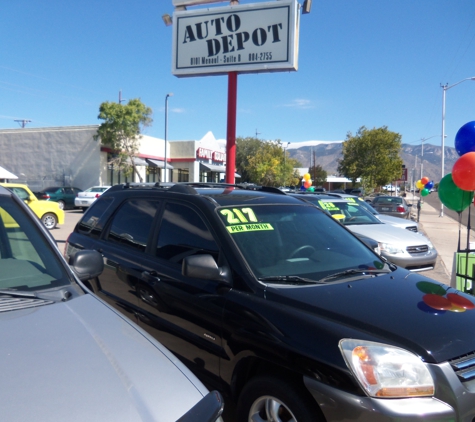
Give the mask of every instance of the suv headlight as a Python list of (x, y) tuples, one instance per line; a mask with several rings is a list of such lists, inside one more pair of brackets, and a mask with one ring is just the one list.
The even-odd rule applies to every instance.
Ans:
[(349, 339), (341, 339), (339, 346), (346, 363), (366, 393), (371, 397), (384, 398), (401, 398), (410, 397), (433, 396), (435, 388), (433, 379), (426, 365), (415, 355), (403, 349), (389, 345), (368, 341)]
[(381, 252), (385, 252), (392, 255), (400, 253), (404, 253), (404, 251), (400, 246), (393, 244), (378, 242)]

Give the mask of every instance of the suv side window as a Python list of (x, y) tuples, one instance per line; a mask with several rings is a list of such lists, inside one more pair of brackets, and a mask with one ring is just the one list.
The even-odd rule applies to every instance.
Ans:
[(99, 238), (102, 232), (103, 226), (103, 221), (100, 220), (114, 200), (111, 196), (107, 198), (101, 198), (101, 201), (95, 201), (78, 224), (77, 229), (79, 233), (88, 234), (92, 238)]
[(132, 199), (125, 202), (119, 209), (113, 218), (108, 235), (108, 240), (113, 243), (117, 243), (144, 252), (146, 248), (149, 235), (152, 231), (152, 226), (155, 215), (160, 203), (158, 200), (140, 199)]
[(211, 254), (218, 263), (218, 247), (211, 233), (200, 216), (192, 209), (184, 205), (173, 203), (167, 203), (163, 215), (159, 232), (156, 250), (156, 256), (163, 259), (176, 266), (180, 266), (184, 257), (197, 254)]

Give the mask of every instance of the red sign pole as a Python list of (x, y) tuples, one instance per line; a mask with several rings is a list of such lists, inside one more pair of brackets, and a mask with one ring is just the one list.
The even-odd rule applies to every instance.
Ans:
[(226, 163), (226, 183), (235, 184), (235, 168), (236, 146), (236, 126), (237, 104), (237, 72), (228, 72), (228, 98), (227, 121)]

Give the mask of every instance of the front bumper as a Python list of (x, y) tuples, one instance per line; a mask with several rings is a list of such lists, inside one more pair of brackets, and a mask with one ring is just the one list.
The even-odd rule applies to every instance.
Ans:
[(381, 254), (383, 256), (391, 262), (401, 267), (414, 271), (418, 271), (429, 270), (434, 268), (436, 263), (438, 254), (435, 249), (429, 249), (426, 253), (415, 255), (411, 255), (406, 252), (403, 254), (392, 255), (388, 254), (383, 251)]
[(331, 421), (374, 422), (383, 422), (426, 421), (453, 422), (457, 420), (455, 408), (437, 398), (377, 399), (365, 396), (357, 396), (334, 388), (305, 376), (304, 381), (306, 386), (320, 407), (327, 421)]

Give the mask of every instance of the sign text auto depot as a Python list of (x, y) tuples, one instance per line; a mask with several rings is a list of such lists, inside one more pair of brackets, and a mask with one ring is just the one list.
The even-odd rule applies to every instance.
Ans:
[(216, 73), (224, 73), (232, 71), (245, 72), (297, 70), (298, 17), (296, 0), (281, 0), (272, 2), (239, 6), (218, 7), (195, 11), (178, 11), (174, 13), (173, 66), (173, 74), (180, 76), (192, 76)]

